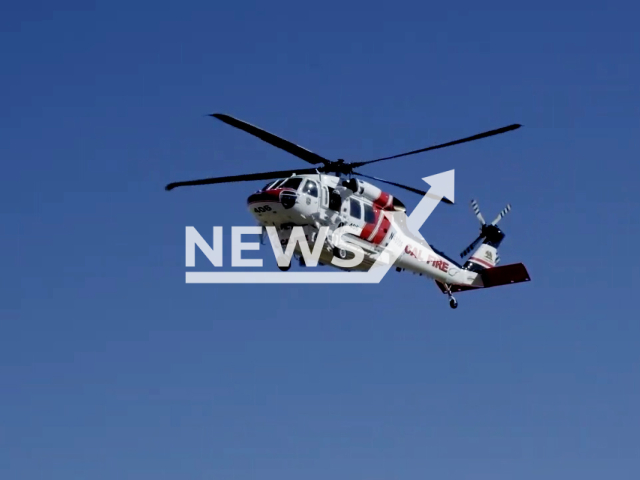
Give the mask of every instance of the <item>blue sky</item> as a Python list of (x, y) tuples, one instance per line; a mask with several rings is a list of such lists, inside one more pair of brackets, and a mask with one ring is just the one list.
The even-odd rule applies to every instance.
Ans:
[[(442, 3), (406, 2), (123, 2), (23, 2), (3, 5), (0, 13), (2, 205), (0, 313), (0, 477), (10, 479), (354, 479), (448, 479), (636, 478), (640, 469), (640, 352), (636, 296), (640, 282), (637, 178), (640, 118), (638, 6), (631, 2)], [(507, 236), (500, 251), (503, 263), (525, 262), (533, 279), (532, 283), (458, 295), (460, 307), (454, 312), (433, 282), (392, 271), (379, 286), (217, 286), (184, 284), (184, 226), (252, 225), (244, 200), (260, 184), (234, 184), (164, 192), (168, 181), (305, 166), (301, 161), (204, 115), (225, 112), (273, 131), (327, 157), (363, 160), (406, 151), (513, 123), (525, 127), (503, 136), (373, 166), (366, 172), (420, 187), (421, 177), (456, 168), (456, 206), (440, 205), (421, 230), (429, 242), (455, 256), (477, 235), (478, 225), (467, 203), (475, 197), (488, 218), (510, 201), (514, 208), (501, 225)], [(389, 189), (412, 207), (419, 199), (410, 193)]]

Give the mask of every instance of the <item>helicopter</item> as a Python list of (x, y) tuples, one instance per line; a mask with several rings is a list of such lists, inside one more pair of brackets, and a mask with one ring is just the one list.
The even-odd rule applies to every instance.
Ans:
[[(391, 242), (402, 242), (403, 250), (393, 263), (397, 272), (408, 271), (434, 280), (442, 292), (448, 296), (450, 307), (455, 309), (458, 305), (453, 293), (530, 281), (530, 276), (522, 263), (499, 266), (498, 248), (506, 236), (496, 224), (512, 209), (508, 204), (491, 223), (486, 222), (475, 199), (471, 201), (471, 207), (480, 224), (480, 234), (460, 255), (460, 259), (468, 258), (464, 263), (460, 263), (390, 221), (389, 213), (399, 214), (406, 219), (406, 207), (399, 199), (364, 179), (394, 186), (424, 196), (427, 192), (407, 185), (364, 174), (357, 170), (368, 165), (478, 140), (519, 129), (521, 124), (514, 124), (456, 140), (396, 155), (358, 162), (347, 162), (343, 159), (331, 160), (260, 128), (226, 114), (215, 113), (210, 116), (256, 137), (303, 160), (313, 166), (309, 168), (237, 175), (176, 182), (166, 185), (166, 191), (181, 187), (248, 181), (269, 180), (264, 186), (250, 195), (247, 200), (248, 209), (260, 226), (275, 228), (281, 245), (287, 246), (294, 230), (301, 229), (307, 242), (323, 241), (318, 263), (350, 271), (367, 271)], [(355, 267), (337, 267), (334, 259), (347, 260), (351, 255), (353, 245), (364, 251), (364, 258)], [(295, 243), (294, 254), (302, 267), (306, 266), (299, 244)], [(318, 232), (323, 228), (334, 232), (342, 232), (347, 227), (347, 234), (318, 236)], [(286, 272), (291, 266), (291, 257), (284, 262), (278, 261), (278, 268)], [(449, 205), (454, 203), (445, 196), (440, 201)]]

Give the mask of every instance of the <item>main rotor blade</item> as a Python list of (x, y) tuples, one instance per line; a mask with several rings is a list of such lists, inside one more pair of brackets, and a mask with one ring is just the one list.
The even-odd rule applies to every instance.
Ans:
[(243, 121), (224, 114), (215, 113), (210, 115), (234, 127), (244, 131), (268, 143), (312, 164), (317, 164), (321, 163), (325, 164), (330, 163), (330, 161), (310, 151), (305, 148), (295, 144), (255, 126)]
[(280, 171), (269, 172), (231, 176), (219, 177), (188, 181), (176, 182), (168, 184), (165, 188), (168, 192), (169, 191), (177, 187), (203, 185), (225, 183), (245, 181), (261, 180), (288, 177), (294, 174), (313, 174), (317, 173), (316, 169), (308, 169), (303, 169)]
[[(408, 186), (394, 182), (367, 175), (354, 171), (353, 174), (357, 175), (391, 185), (416, 193), (423, 196), (427, 194), (427, 192)], [(444, 197), (442, 197), (442, 202), (449, 204), (453, 204), (454, 203)]]
[(419, 153), (442, 148), (455, 145), (477, 140), (488, 137), (508, 132), (520, 128), (521, 124), (513, 124), (508, 126), (482, 133), (461, 139), (413, 151), (396, 155), (363, 162), (355, 162), (351, 164), (354, 167), (359, 167), (364, 165), (386, 160), (394, 159)]

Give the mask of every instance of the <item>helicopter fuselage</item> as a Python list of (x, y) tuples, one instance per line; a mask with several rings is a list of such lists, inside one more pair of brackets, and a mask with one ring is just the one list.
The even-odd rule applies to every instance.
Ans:
[[(352, 233), (343, 234), (341, 240), (359, 247), (365, 252), (364, 261), (350, 270), (368, 270), (377, 260), (378, 256), (391, 241), (402, 242), (402, 252), (394, 264), (397, 270), (406, 270), (447, 283), (457, 283), (468, 285), (478, 274), (466, 270), (424, 242), (393, 226), (384, 212), (395, 212), (404, 216), (406, 209), (398, 199), (371, 184), (358, 180), (345, 181), (338, 177), (329, 175), (297, 175), (273, 181), (248, 197), (248, 208), (259, 224), (265, 227), (272, 226), (277, 229), (282, 245), (287, 244), (292, 227), (302, 226), (308, 242), (313, 242), (319, 229), (323, 226), (333, 230), (348, 224)], [(331, 261), (335, 253), (330, 244), (323, 249), (320, 259), (321, 264), (332, 265)], [(299, 248), (295, 254), (300, 254)]]

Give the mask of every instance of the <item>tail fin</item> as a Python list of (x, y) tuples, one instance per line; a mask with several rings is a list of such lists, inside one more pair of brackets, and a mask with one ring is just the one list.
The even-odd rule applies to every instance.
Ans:
[(471, 271), (480, 272), (486, 269), (490, 269), (495, 267), (499, 260), (497, 249), (496, 247), (485, 241), (475, 250), (469, 259), (468, 259), (463, 268)]
[[(446, 285), (440, 281), (436, 280), (438, 287), (445, 293), (449, 295), (452, 308), (456, 308), (457, 304), (451, 293), (473, 290), (529, 281), (530, 277), (524, 265), (520, 263), (496, 267), (499, 262), (498, 248), (506, 236), (496, 224), (512, 209), (510, 205), (506, 206), (491, 223), (486, 223), (476, 201), (472, 199), (471, 204), (473, 211), (481, 225), (480, 235), (459, 255), (463, 258), (473, 251), (473, 252), (462, 268), (468, 272), (474, 272), (475, 276), (467, 273), (465, 278), (450, 285)], [(480, 247), (476, 248), (479, 243)]]
[(480, 246), (473, 252), (471, 256), (465, 264), (464, 269), (476, 272), (480, 272), (484, 270), (494, 268), (499, 262), (499, 257), (497, 249), (506, 235), (497, 226), (498, 222), (511, 210), (511, 206), (507, 205), (491, 223), (487, 224), (480, 210), (476, 201), (472, 199), (471, 206), (473, 211), (481, 224), (480, 235), (459, 255), (463, 258), (472, 251), (478, 243), (482, 242)]

